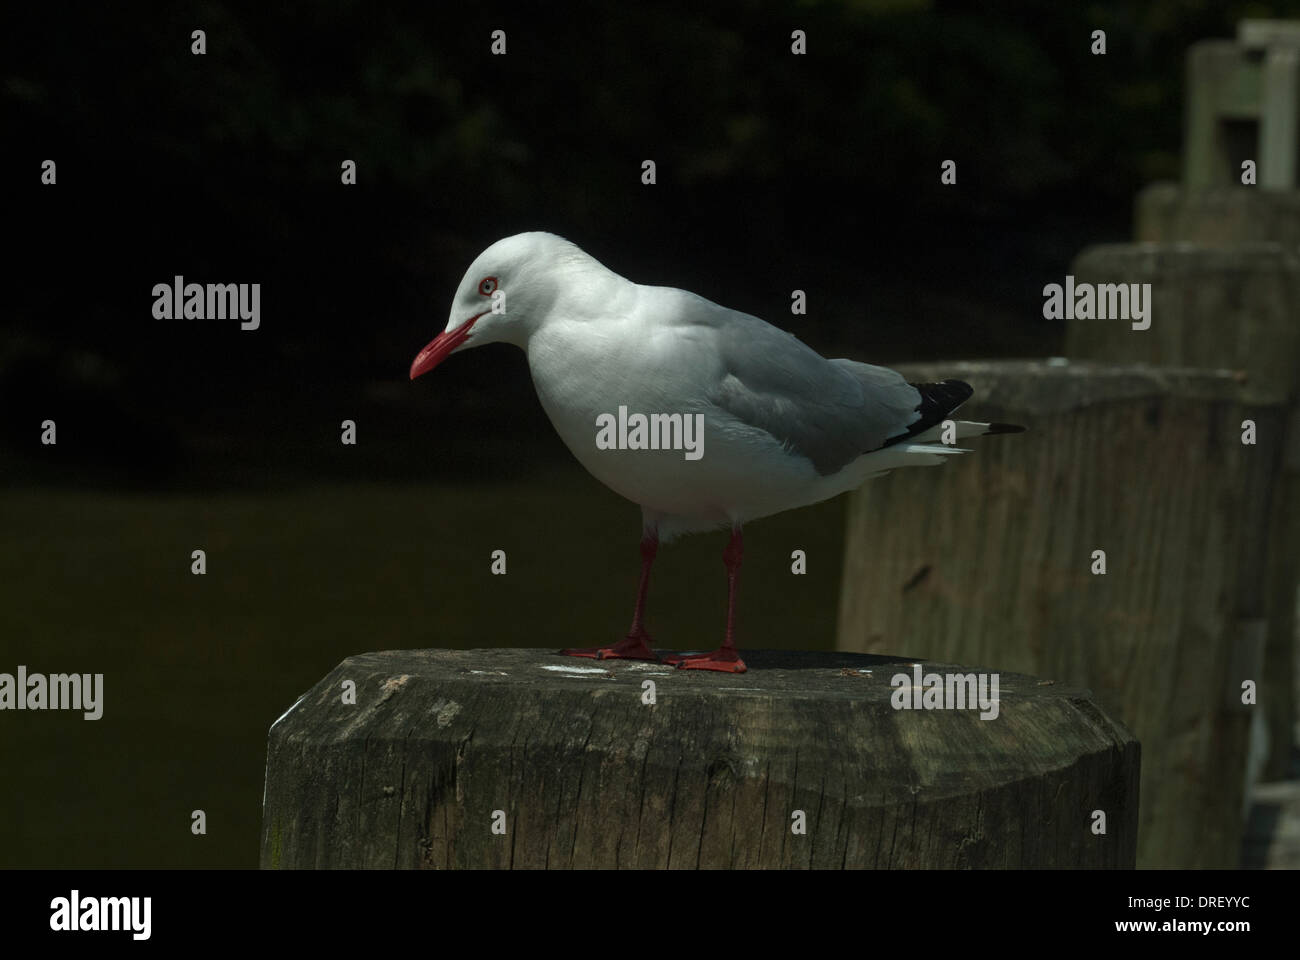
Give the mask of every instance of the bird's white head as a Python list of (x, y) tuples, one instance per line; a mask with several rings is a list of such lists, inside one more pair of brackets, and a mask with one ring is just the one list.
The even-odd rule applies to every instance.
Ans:
[(445, 329), (416, 356), (410, 368), (410, 379), (432, 370), (448, 356), (461, 349), (496, 342), (509, 342), (524, 347), (534, 329), (550, 314), (558, 298), (565, 270), (585, 263), (600, 266), (568, 240), (546, 232), (526, 232), (496, 241), (475, 259), (460, 282)]

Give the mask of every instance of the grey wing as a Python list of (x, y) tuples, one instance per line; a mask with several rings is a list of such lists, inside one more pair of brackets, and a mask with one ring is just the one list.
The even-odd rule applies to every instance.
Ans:
[(722, 363), (721, 377), (710, 400), (745, 423), (765, 431), (790, 450), (808, 458), (820, 475), (832, 475), (861, 455), (908, 433), (908, 428), (920, 418), (921, 393), (893, 370), (843, 359), (827, 360), (790, 334), (749, 315), (726, 311), (730, 315), (717, 329), (717, 341)]

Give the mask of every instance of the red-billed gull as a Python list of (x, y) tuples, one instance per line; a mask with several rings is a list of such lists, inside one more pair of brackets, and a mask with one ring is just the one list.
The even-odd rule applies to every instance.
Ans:
[(726, 629), (721, 647), (710, 653), (666, 656), (663, 661), (684, 668), (744, 672), (735, 642), (735, 611), (744, 522), (829, 499), (897, 467), (938, 464), (960, 451), (951, 440), (1022, 429), (1011, 425), (949, 421), (949, 415), (974, 392), (960, 380), (914, 385), (892, 370), (849, 360), (824, 358), (787, 332), (681, 289), (639, 285), (610, 270), (567, 240), (546, 232), (529, 232), (499, 240), (477, 257), (460, 282), (445, 329), (417, 355), (409, 370), (412, 380), (460, 349), (499, 341), (524, 348), (541, 406), (572, 453), (600, 482), (642, 507), (641, 576), (631, 628), (625, 638), (611, 646), (561, 651), (574, 656), (658, 660), (644, 622), (649, 573), (659, 544), (686, 533), (729, 527), (732, 535), (723, 555), (729, 590)]

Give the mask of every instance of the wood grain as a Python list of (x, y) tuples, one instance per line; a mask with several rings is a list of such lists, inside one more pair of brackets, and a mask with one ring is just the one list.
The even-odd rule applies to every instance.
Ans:
[[(894, 656), (746, 651), (750, 672), (739, 676), (679, 671), (635, 661), (580, 661), (545, 650), (391, 650), (346, 659), (270, 729), (261, 860), (265, 868), (767, 868), (1133, 866), (1136, 844), (1139, 743), (1081, 690), (1002, 673), (998, 715), (985, 721), (974, 710), (906, 711), (892, 708), (890, 678), (911, 663)], [(356, 682), (357, 703), (342, 702), (343, 681)], [(808, 833), (792, 834), (792, 813), (802, 810)], [(1106, 812), (1106, 834), (1092, 832), (1094, 810)], [(644, 681), (656, 683), (656, 704), (642, 703)], [(496, 810), (505, 811), (505, 835), (490, 830)], [(926, 671), (968, 671), (926, 663)]]
[(1300, 385), (1300, 192), (1223, 188), (1202, 192), (1169, 189), (1154, 187), (1138, 199), (1138, 234), (1155, 233), (1164, 242), (1091, 246), (1079, 254), (1071, 270), (1080, 282), (1151, 283), (1154, 314), (1151, 330), (1139, 333), (1107, 321), (1074, 321), (1068, 327), (1067, 354), (1073, 359), (1239, 370), (1246, 402), (1286, 411), (1286, 420), (1273, 416), (1260, 426), (1261, 442), (1288, 447), (1272, 482), (1267, 566), (1257, 573), (1268, 598), (1264, 613), (1266, 650), (1260, 703), (1266, 715), (1271, 746), (1264, 776), (1273, 779), (1289, 776), (1296, 711), (1297, 587), (1300, 577)]
[[(1242, 385), (1228, 372), (1011, 361), (900, 367), (911, 380), (952, 376), (971, 382), (976, 395), (961, 412), (962, 418), (1025, 424), (1028, 433), (969, 441), (975, 452), (941, 468), (900, 471), (866, 485), (850, 497), (839, 633), (839, 648), (869, 652), (904, 649), (921, 656), (1024, 672), (1092, 689), (1100, 706), (1134, 731), (1144, 748), (1138, 855), (1139, 866), (1233, 866), (1237, 863), (1249, 716), (1240, 703), (1240, 683), (1260, 679), (1260, 659), (1240, 656), (1241, 623), (1263, 617), (1264, 601), (1258, 573), (1266, 529), (1267, 491), (1279, 445), (1242, 446), (1242, 418), (1276, 416), (1278, 411), (1245, 406)], [(1105, 550), (1106, 574), (1092, 573), (1095, 550)]]

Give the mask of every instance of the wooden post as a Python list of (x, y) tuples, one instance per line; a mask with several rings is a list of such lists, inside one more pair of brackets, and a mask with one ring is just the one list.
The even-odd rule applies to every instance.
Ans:
[[(983, 720), (979, 709), (903, 710), (891, 705), (894, 674), (913, 675), (912, 662), (894, 656), (745, 651), (749, 672), (740, 676), (679, 671), (639, 661), (578, 661), (547, 650), (395, 650), (349, 657), (273, 724), (269, 735), (261, 862), (265, 868), (636, 868), (1133, 866), (1136, 840), (1139, 743), (1079, 689), (1001, 673), (996, 716)], [(924, 673), (969, 673), (968, 669), (926, 663)]]
[(1146, 187), (1139, 193), (1136, 204), (1135, 240), (1139, 243), (1188, 244), (1210, 248), (1234, 247), (1243, 244), (1272, 242), (1294, 251), (1300, 247), (1300, 191), (1266, 192), (1239, 186), (1217, 188), (1191, 193), (1172, 182), (1159, 182)]
[[(1187, 134), (1183, 184), (1156, 183), (1140, 193), (1136, 207), (1136, 244), (1094, 247), (1082, 252), (1071, 270), (1079, 281), (1098, 283), (1151, 283), (1154, 302), (1152, 328), (1141, 335), (1129, 335), (1112, 324), (1078, 320), (1069, 326), (1067, 352), (1070, 358), (1241, 369), (1251, 391), (1265, 403), (1281, 403), (1292, 411), (1289, 420), (1273, 428), (1283, 434), (1283, 452), (1274, 484), (1266, 565), (1265, 662), (1260, 704), (1266, 715), (1251, 750), (1265, 756), (1260, 773), (1271, 780), (1289, 776), (1296, 714), (1297, 587), (1300, 582), (1300, 414), (1300, 220), (1300, 137), (1300, 21), (1242, 20), (1236, 41), (1207, 41), (1192, 47), (1188, 55)], [(1257, 163), (1257, 183), (1244, 186), (1241, 165), (1247, 158)]]
[(1151, 285), (1150, 329), (1134, 330), (1123, 320), (1078, 319), (1068, 322), (1065, 352), (1070, 359), (1131, 363), (1144, 362), (1165, 366), (1241, 370), (1245, 375), (1243, 383), (1250, 397), (1266, 404), (1281, 404), (1294, 394), (1300, 373), (1300, 250), (1268, 242), (1217, 247), (1180, 243), (1110, 244), (1089, 247), (1079, 254), (1071, 269), (1077, 284), (1147, 283)]
[(1294, 22), (1246, 20), (1240, 23), (1237, 41), (1209, 40), (1193, 45), (1188, 54), (1187, 140), (1184, 158), (1184, 183), (1193, 191), (1242, 182), (1242, 161), (1251, 160), (1257, 165), (1257, 187), (1267, 190), (1293, 190), (1297, 188), (1297, 131), (1300, 127), (1300, 25)]
[[(1026, 434), (971, 441), (976, 451), (942, 467), (902, 470), (867, 484), (850, 497), (839, 633), (839, 648), (871, 652), (902, 648), (937, 660), (980, 663), (1090, 687), (1102, 707), (1130, 727), (1145, 748), (1137, 865), (1153, 867), (1229, 867), (1238, 864), (1249, 715), (1241, 700), (1243, 681), (1261, 681), (1260, 650), (1243, 643), (1263, 616), (1259, 577), (1269, 488), (1279, 447), (1280, 409), (1249, 404), (1244, 386), (1230, 373), (1042, 361), (1012, 361), (899, 366), (909, 380), (964, 379), (976, 390), (962, 417), (1026, 424)], [(1241, 423), (1249, 417), (1259, 421), (1260, 445), (1243, 447)]]
[(1116, 321), (1076, 320), (1068, 326), (1066, 353), (1073, 359), (1155, 363), (1181, 367), (1230, 368), (1242, 371), (1244, 395), (1253, 402), (1290, 413), (1259, 428), (1271, 436), (1258, 439), (1282, 450), (1271, 489), (1270, 537), (1258, 544), (1262, 605), (1251, 604), (1264, 625), (1266, 653), (1259, 698), (1268, 730), (1264, 776), (1274, 779), (1288, 775), (1295, 718), (1296, 597), (1300, 573), (1300, 418), (1295, 412), (1300, 392), (1300, 247), (1276, 242), (1233, 242), (1234, 226), (1253, 213), (1286, 234), (1295, 228), (1299, 194), (1263, 194), (1240, 190), (1207, 195), (1183, 193), (1169, 205), (1185, 212), (1176, 219), (1208, 226), (1212, 210), (1239, 207), (1235, 215), (1224, 215), (1224, 233), (1213, 243), (1166, 242), (1093, 246), (1080, 253), (1071, 270), (1078, 282), (1151, 284), (1151, 328), (1137, 332)]

